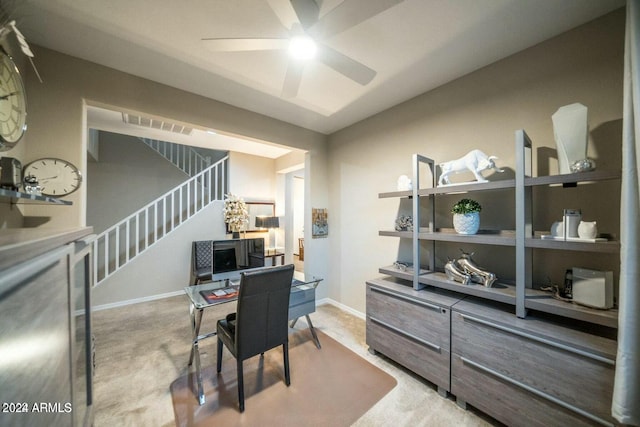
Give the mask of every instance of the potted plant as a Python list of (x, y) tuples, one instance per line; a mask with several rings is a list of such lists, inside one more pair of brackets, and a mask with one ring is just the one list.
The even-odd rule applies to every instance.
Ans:
[(229, 228), (232, 232), (234, 238), (239, 238), (239, 233), (247, 223), (249, 219), (248, 209), (245, 202), (241, 197), (231, 194), (227, 194), (225, 197), (225, 204), (223, 213), (225, 223), (228, 224)]
[(474, 234), (478, 233), (480, 221), (479, 214), (482, 208), (480, 204), (476, 201), (471, 199), (462, 199), (453, 206), (451, 211), (453, 214), (453, 223), (455, 231), (460, 234)]

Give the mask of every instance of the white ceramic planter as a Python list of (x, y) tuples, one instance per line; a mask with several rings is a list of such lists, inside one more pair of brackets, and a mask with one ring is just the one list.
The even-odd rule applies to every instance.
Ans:
[(474, 213), (462, 214), (453, 214), (453, 223), (455, 231), (460, 234), (464, 234), (469, 235), (478, 233), (480, 222), (479, 212), (472, 212)]

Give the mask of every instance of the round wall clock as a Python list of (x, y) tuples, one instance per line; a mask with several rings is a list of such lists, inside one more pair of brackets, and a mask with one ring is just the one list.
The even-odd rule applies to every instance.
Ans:
[(26, 95), (23, 81), (17, 68), (11, 57), (0, 50), (0, 151), (5, 151), (11, 149), (19, 142), (27, 128), (26, 121)]
[(53, 158), (43, 158), (34, 161), (23, 168), (23, 176), (31, 175), (36, 177), (41, 189), (43, 195), (58, 197), (67, 195), (73, 192), (79, 188), (82, 182), (82, 176), (78, 168), (69, 162), (61, 159)]

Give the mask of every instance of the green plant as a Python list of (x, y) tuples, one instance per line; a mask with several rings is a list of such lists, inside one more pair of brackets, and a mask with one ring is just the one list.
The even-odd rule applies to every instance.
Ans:
[(476, 201), (471, 199), (462, 199), (456, 203), (452, 208), (451, 212), (455, 214), (467, 214), (476, 212), (480, 212), (482, 208), (480, 204)]

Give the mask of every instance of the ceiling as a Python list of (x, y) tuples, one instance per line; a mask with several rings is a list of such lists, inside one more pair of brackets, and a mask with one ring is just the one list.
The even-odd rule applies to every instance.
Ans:
[[(297, 95), (293, 98), (282, 95), (288, 60), (286, 50), (227, 52), (215, 51), (205, 38), (273, 38), (288, 37), (290, 33), (272, 7), (283, 0), (13, 0), (18, 26), (29, 42), (249, 110), (325, 134), (329, 134), (496, 61), (598, 17), (624, 5), (624, 0), (406, 0), (322, 41), (330, 47), (376, 71), (375, 77), (366, 86), (355, 82), (318, 61), (311, 61), (305, 65)], [(355, 11), (386, 0), (318, 0), (321, 18), (346, 5)]]

